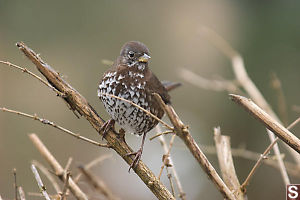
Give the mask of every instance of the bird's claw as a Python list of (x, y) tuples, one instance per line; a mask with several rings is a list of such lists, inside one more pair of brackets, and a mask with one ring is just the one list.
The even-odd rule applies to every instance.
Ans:
[(103, 132), (102, 139), (102, 141), (104, 137), (105, 138), (109, 130), (111, 129), (115, 130), (114, 129), (115, 120), (113, 119), (109, 119), (111, 120), (107, 120), (101, 127), (99, 131), (100, 132), (102, 131)]
[(128, 156), (135, 155), (135, 156), (132, 163), (131, 164), (129, 168), (128, 172), (130, 172), (130, 170), (136, 168), (140, 159), (141, 159), (142, 151), (141, 147), (137, 152), (134, 152), (126, 154), (126, 156)]

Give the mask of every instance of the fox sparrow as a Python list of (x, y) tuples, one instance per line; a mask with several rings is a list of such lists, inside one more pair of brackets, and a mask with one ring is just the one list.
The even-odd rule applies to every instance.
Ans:
[(133, 162), (130, 167), (129, 170), (136, 167), (141, 157), (145, 140), (146, 134), (158, 124), (158, 121), (142, 110), (135, 106), (123, 100), (121, 100), (109, 95), (113, 95), (130, 101), (138, 105), (161, 119), (165, 112), (160, 107), (153, 95), (153, 93), (158, 93), (166, 104), (170, 103), (170, 96), (169, 96), (166, 88), (150, 70), (148, 66), (148, 62), (150, 58), (148, 48), (143, 43), (136, 41), (129, 41), (122, 48), (119, 56), (111, 68), (106, 71), (98, 87), (98, 96), (103, 103), (106, 110), (111, 117), (101, 128), (103, 131), (105, 136), (108, 129), (113, 127), (116, 121), (125, 131), (139, 135), (143, 135), (140, 149), (136, 152), (127, 155), (135, 155)]

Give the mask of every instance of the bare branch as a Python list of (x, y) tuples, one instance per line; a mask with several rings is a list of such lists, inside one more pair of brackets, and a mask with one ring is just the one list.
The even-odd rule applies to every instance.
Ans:
[[(233, 156), (257, 162), (261, 156), (261, 154), (256, 152), (251, 151), (244, 148), (231, 148), (232, 154)], [(296, 177), (300, 178), (299, 170), (298, 166), (290, 162), (286, 161), (284, 163), (286, 167), (289, 174), (295, 177)], [(263, 159), (263, 163), (276, 169), (280, 170), (280, 168), (277, 161), (277, 157), (275, 156), (268, 156), (267, 159)], [(206, 154), (210, 154), (214, 155), (216, 154), (216, 150), (215, 146), (207, 145), (200, 145), (203, 150)], [(282, 157), (284, 156), (282, 155), (281, 155)]]
[[(18, 187), (18, 191), (20, 199), (21, 200), (26, 200), (24, 191), (22, 187), (20, 186)], [(0, 199), (1, 200), (1, 197)]]
[(240, 184), (237, 176), (236, 173), (233, 161), (231, 152), (230, 137), (228, 136), (221, 135), (221, 130), (219, 126), (218, 128), (214, 128), (214, 138), (216, 146), (217, 151), (217, 155), (219, 162), (220, 167), (222, 174), (223, 179), (226, 184), (231, 191), (233, 191), (234, 194), (236, 198), (241, 200), (246, 199), (248, 198), (244, 197), (244, 193), (240, 188)]
[[(88, 170), (92, 167), (106, 159), (111, 158), (112, 156), (112, 154), (107, 154), (103, 155), (93, 160), (89, 163), (83, 166), (84, 168)], [(74, 179), (75, 182), (77, 183), (79, 180), (82, 174), (83, 173), (79, 173)]]
[(1, 108), (0, 106), (0, 110), (4, 112), (14, 113), (15, 114), (26, 117), (30, 118), (34, 120), (36, 120), (46, 125), (48, 125), (60, 130), (76, 138), (92, 144), (97, 146), (104, 147), (110, 147), (106, 144), (101, 144), (95, 141), (80, 135), (80, 134), (73, 133), (73, 132), (58, 125), (53, 122), (49, 121), (50, 120), (40, 118), (36, 115), (32, 115), (25, 113), (9, 109), (3, 107)]
[(191, 84), (199, 87), (206, 90), (219, 91), (227, 91), (228, 93), (232, 93), (241, 92), (236, 81), (226, 80), (213, 80), (207, 79), (198, 75), (191, 71), (185, 68), (180, 68), (179, 71), (179, 75), (186, 81)]
[(14, 179), (14, 184), (15, 196), (15, 200), (18, 200), (18, 192), (17, 179), (16, 170), (14, 167), (13, 171)]
[(47, 200), (51, 200), (46, 190), (46, 188), (43, 183), (35, 166), (32, 163), (31, 168), (31, 169), (34, 175), (38, 185), (40, 191), (45, 198)]
[[(34, 51), (27, 47), (24, 43), (21, 42), (16, 44), (22, 52), (33, 62), (39, 71), (43, 74), (50, 84), (54, 87), (59, 91), (65, 94), (64, 100), (69, 104), (70, 108), (86, 118), (97, 132), (100, 132), (101, 127), (104, 123), (104, 121), (96, 112), (84, 97), (77, 91), (73, 88), (54, 70), (37, 55)], [(138, 164), (134, 171), (143, 181), (158, 199), (175, 199), (172, 195), (162, 183), (157, 179), (152, 171), (140, 160)], [(108, 142), (109, 146), (115, 150), (130, 166), (134, 158), (131, 156), (125, 156), (134, 151), (128, 146), (124, 140), (119, 139), (112, 129), (107, 134), (105, 138)]]
[(60, 200), (66, 200), (66, 196), (67, 190), (69, 186), (70, 171), (69, 173), (69, 171), (65, 173), (66, 175), (66, 176), (63, 189), (62, 193), (60, 197)]
[(237, 95), (230, 94), (230, 96), (232, 100), (240, 105), (253, 115), (254, 117), (260, 121), (270, 130), (274, 133), (282, 140), (292, 148), (299, 153), (300, 153), (300, 140), (293, 134), (279, 123), (275, 120), (263, 110), (259, 107), (251, 100), (241, 96)]
[(165, 135), (172, 133), (174, 133), (174, 131), (172, 130), (166, 130), (168, 131), (161, 132), (149, 138), (150, 141), (160, 136)]
[(104, 181), (99, 178), (99, 177), (97, 178), (93, 175), (88, 170), (81, 166), (79, 168), (81, 172), (86, 178), (90, 184), (91, 185), (101, 194), (105, 196), (108, 200), (114, 200), (119, 199), (115, 197), (111, 191), (107, 186)]
[(268, 154), (278, 140), (278, 136), (273, 142), (273, 143), (270, 144), (261, 156), (258, 161), (257, 161), (247, 177), (241, 186), (241, 190), (244, 191), (246, 190), (247, 185), (248, 185), (251, 178), (254, 174), (257, 169), (260, 165), (262, 163), (263, 159), (266, 159), (267, 154)]
[(162, 164), (160, 172), (158, 178), (160, 179), (162, 172), (164, 168), (164, 166), (168, 167), (170, 165), (169, 158), (171, 149), (173, 145), (174, 140), (176, 135), (172, 135), (172, 137), (170, 141), (168, 149), (166, 154), (163, 155), (163, 164)]
[[(58, 177), (65, 183), (66, 177), (64, 174), (64, 170), (47, 148), (38, 137), (36, 134), (30, 134), (29, 137), (35, 146), (41, 154), (47, 161), (55, 172)], [(69, 177), (69, 186), (70, 190), (75, 197), (79, 200), (87, 200), (87, 197), (81, 190), (74, 182), (71, 177), (70, 179)]]
[(56, 192), (56, 193), (60, 193), (61, 191), (61, 190), (58, 184), (52, 175), (46, 167), (37, 161), (35, 160), (34, 159), (31, 163), (37, 167), (48, 179), (52, 185)]
[(300, 122), (300, 117), (298, 118), (287, 127), (288, 130), (292, 129), (296, 124)]
[[(179, 196), (182, 200), (186, 200), (186, 193), (184, 191), (178, 175), (173, 162), (172, 157), (173, 156), (169, 155), (169, 162), (171, 166), (169, 167), (171, 170), (176, 184), (179, 192)], [(164, 150), (164, 154), (167, 154), (168, 152), (168, 146), (163, 135), (160, 135), (159, 138), (160, 143), (162, 146)], [(157, 125), (156, 128), (157, 132), (161, 132), (161, 129), (159, 125)]]
[[(256, 86), (249, 77), (246, 71), (242, 56), (234, 49), (230, 45), (227, 41), (226, 41), (214, 31), (206, 27), (202, 27), (201, 32), (225, 55), (230, 59), (232, 63), (232, 67), (236, 78), (240, 85), (254, 101), (268, 113), (272, 116), (275, 120), (280, 121)], [(281, 170), (280, 171), (285, 184), (289, 184), (290, 182), (284, 163), (280, 155), (280, 151), (278, 146), (276, 142), (273, 148), (279, 164)], [(300, 156), (290, 149), (292, 148), (288, 148), (294, 159), (300, 165)], [(271, 143), (274, 141), (275, 137), (273, 133), (269, 130), (267, 130), (268, 135)]]
[(35, 74), (27, 69), (11, 63), (6, 61), (1, 61), (0, 59), (0, 63), (4, 64), (17, 69), (20, 70), (24, 73), (26, 73), (30, 75), (38, 80), (48, 87), (52, 90), (57, 93), (58, 96), (64, 97), (64, 94), (55, 89), (54, 87), (40, 77)]
[(178, 116), (171, 105), (166, 105), (158, 94), (154, 94), (155, 97), (167, 114), (170, 120), (174, 127), (174, 131), (176, 135), (180, 137), (184, 142), (194, 157), (198, 162), (204, 171), (208, 176), (210, 180), (214, 183), (218, 190), (220, 191), (224, 198), (229, 199), (235, 199), (235, 197), (220, 177), (212, 165), (201, 150), (195, 141), (192, 137), (188, 129), (187, 128), (179, 118)]

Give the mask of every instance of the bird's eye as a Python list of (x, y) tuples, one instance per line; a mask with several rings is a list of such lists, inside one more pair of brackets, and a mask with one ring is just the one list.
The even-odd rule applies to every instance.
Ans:
[(129, 57), (132, 58), (134, 57), (134, 52), (132, 51), (131, 50), (128, 54)]

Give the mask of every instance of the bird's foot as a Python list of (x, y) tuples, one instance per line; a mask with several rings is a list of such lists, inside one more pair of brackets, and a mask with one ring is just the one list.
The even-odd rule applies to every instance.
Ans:
[(136, 152), (134, 152), (126, 154), (126, 156), (128, 156), (135, 155), (135, 156), (132, 163), (131, 164), (129, 168), (128, 172), (130, 172), (130, 170), (136, 168), (140, 159), (141, 159), (142, 153), (142, 148), (141, 148)]
[(104, 137), (105, 138), (109, 130), (112, 129), (114, 130), (115, 120), (113, 119), (109, 119), (111, 120), (107, 120), (101, 127), (99, 131), (100, 132), (102, 131), (103, 132), (102, 139), (102, 141)]

